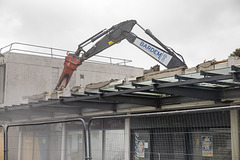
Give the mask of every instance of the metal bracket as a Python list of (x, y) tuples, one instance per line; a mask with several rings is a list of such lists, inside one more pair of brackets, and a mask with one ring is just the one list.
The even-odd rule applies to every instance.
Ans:
[(240, 82), (240, 71), (237, 71), (232, 73), (234, 83), (235, 82)]
[(153, 85), (153, 91), (158, 91), (158, 86), (160, 85), (156, 83), (154, 84)]
[(240, 82), (240, 67), (238, 66), (232, 65), (231, 68), (232, 71), (236, 71), (232, 73), (234, 83), (235, 82)]
[(233, 65), (231, 66), (231, 70), (236, 71), (240, 71), (240, 67)]

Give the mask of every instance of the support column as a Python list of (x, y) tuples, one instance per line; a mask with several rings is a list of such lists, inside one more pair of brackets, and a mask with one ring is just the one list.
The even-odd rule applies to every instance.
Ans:
[(106, 132), (104, 128), (102, 131), (102, 160), (105, 160), (105, 156), (106, 150), (105, 152), (106, 146)]
[(62, 141), (61, 146), (61, 160), (65, 160), (66, 154), (66, 150), (65, 152), (66, 148), (66, 124), (64, 123), (62, 123), (62, 136), (61, 143)]
[(19, 129), (19, 133), (18, 146), (18, 160), (22, 160), (22, 131), (19, 126), (18, 131)]
[(125, 121), (125, 126), (124, 137), (124, 141), (125, 155), (125, 160), (130, 160), (130, 137), (131, 139), (130, 135), (130, 131), (131, 133), (130, 128), (130, 118), (126, 118)]
[(231, 126), (231, 138), (232, 154), (232, 160), (239, 160), (240, 158), (240, 156), (239, 151), (240, 153), (239, 144), (239, 114), (237, 109), (233, 110), (230, 110), (230, 114)]

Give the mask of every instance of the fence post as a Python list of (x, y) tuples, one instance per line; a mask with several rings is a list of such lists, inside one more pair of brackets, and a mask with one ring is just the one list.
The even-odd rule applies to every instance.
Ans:
[(18, 160), (21, 160), (22, 154), (22, 150), (21, 152), (22, 148), (22, 144), (23, 140), (22, 135), (22, 130), (20, 130), (19, 133), (19, 138), (18, 151)]
[(231, 136), (232, 152), (232, 160), (239, 160), (240, 157), (239, 150), (240, 152), (239, 147), (239, 114), (238, 109), (233, 109), (235, 110), (230, 110), (230, 114), (231, 126)]
[(130, 128), (130, 118), (126, 118), (125, 121), (125, 127), (124, 142), (125, 156), (125, 160), (130, 160), (130, 137), (131, 139), (130, 135), (130, 131), (131, 133)]
[(4, 154), (4, 160), (8, 160), (8, 130), (9, 126), (6, 125), (5, 128), (5, 135), (4, 137), (5, 141), (4, 148), (4, 152), (5, 156)]
[(66, 146), (65, 148), (66, 144), (66, 124), (64, 123), (62, 123), (62, 130), (61, 145), (61, 160), (65, 160), (65, 152)]
[(2, 128), (3, 136), (3, 140), (2, 138), (3, 142), (3, 156), (4, 160), (6, 160), (5, 156), (6, 157), (5, 151), (6, 151), (5, 147), (6, 147), (5, 141), (6, 143), (6, 137), (5, 139), (6, 134), (6, 130), (5, 125), (0, 125)]

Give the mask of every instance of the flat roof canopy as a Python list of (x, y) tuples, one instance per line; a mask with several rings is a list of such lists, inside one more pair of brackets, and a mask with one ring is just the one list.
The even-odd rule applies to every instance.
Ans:
[(174, 77), (170, 77), (157, 79), (152, 79), (152, 81), (134, 82), (130, 84), (116, 85), (110, 88), (104, 88), (81, 92), (76, 93), (69, 97), (61, 97), (58, 99), (50, 99), (46, 101), (41, 101), (34, 103), (24, 104), (4, 107), (0, 109), (0, 121), (25, 121), (63, 117), (67, 118), (71, 116), (93, 116), (97, 112), (113, 114), (124, 113), (123, 110), (127, 113), (136, 111), (134, 109), (146, 106), (152, 107), (152, 111), (163, 108), (161, 107), (176, 105), (176, 106), (203, 107), (204, 103), (199, 102), (210, 102), (205, 104), (205, 107), (221, 106), (225, 106), (233, 104), (240, 104), (240, 66), (233, 66), (231, 67), (208, 71), (203, 71), (195, 73), (180, 75), (175, 75)]

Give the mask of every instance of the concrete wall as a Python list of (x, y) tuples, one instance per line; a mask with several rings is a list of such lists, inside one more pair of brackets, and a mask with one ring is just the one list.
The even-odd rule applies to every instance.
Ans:
[[(44, 92), (52, 92), (56, 86), (59, 77), (62, 72), (63, 67), (64, 59), (53, 58), (40, 56), (20, 54), (18, 53), (6, 53), (4, 56), (3, 62), (6, 66), (5, 80), (4, 103), (0, 104), (0, 107), (13, 105), (17, 105), (21, 103), (27, 103), (28, 96), (36, 95), (40, 94)], [(143, 75), (143, 69), (139, 68), (102, 63), (96, 63), (84, 62), (77, 70), (73, 75), (71, 80), (66, 90), (70, 90), (74, 86), (79, 86), (83, 87), (88, 84), (94, 82), (99, 82), (108, 80), (113, 79), (118, 79), (131, 78)]]

